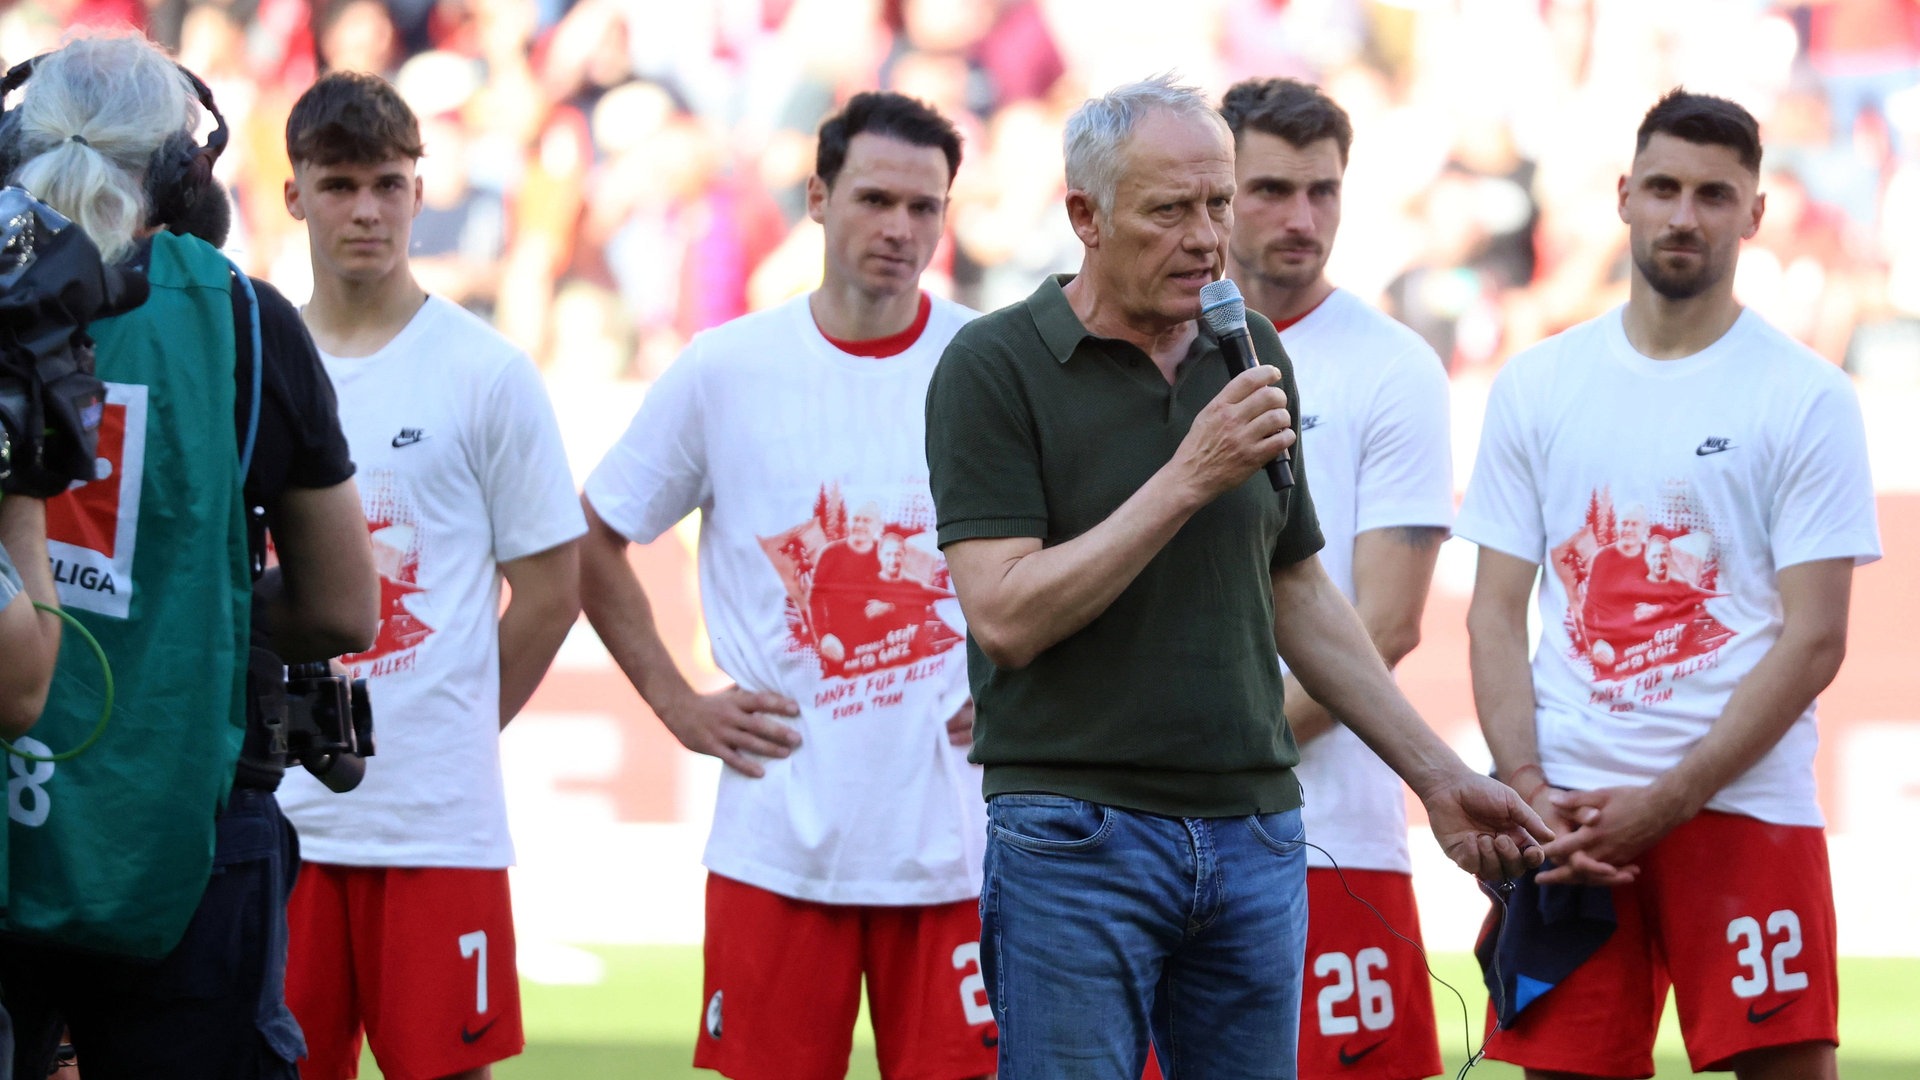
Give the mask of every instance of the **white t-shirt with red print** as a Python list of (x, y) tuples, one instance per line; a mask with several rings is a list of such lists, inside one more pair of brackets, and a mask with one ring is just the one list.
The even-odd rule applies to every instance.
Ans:
[[(1346, 291), (1337, 289), (1310, 313), (1281, 332), (1281, 340), (1295, 368), (1301, 396), (1296, 423), (1305, 442), (1314, 504), (1326, 542), (1319, 556), (1330, 577), (1351, 602), (1354, 597), (1353, 542), (1360, 533), (1383, 528), (1433, 526), (1445, 528), (1453, 516), (1448, 383), (1443, 363), (1423, 338)], [(1297, 774), (1304, 790), (1303, 820), (1308, 840), (1330, 852), (1342, 868), (1411, 872), (1403, 787), (1397, 775), (1345, 725), (1337, 724), (1304, 746)], [(1309, 866), (1329, 866), (1328, 856), (1309, 848)]]
[(301, 769), (289, 769), (278, 798), (299, 833), (304, 860), (366, 866), (501, 868), (513, 863), (499, 758), (499, 564), (542, 552), (584, 534), (585, 525), (553, 412), (537, 370), (526, 356), (483, 321), (450, 301), (431, 296), (405, 328), (375, 354), (354, 359), (321, 354), (337, 395), (380, 577), (381, 619), (376, 641), (368, 651), (345, 659), (354, 674), (366, 678), (378, 747), (358, 788), (346, 793), (329, 792)]
[(963, 623), (936, 540), (924, 445), (926, 384), (946, 345), (974, 311), (934, 298), (925, 331), (906, 351), (882, 359), (848, 355), (823, 338), (803, 297), (698, 334), (650, 391), (630, 427), (585, 483), (586, 497), (608, 525), (635, 542), (649, 543), (695, 509), (702, 511), (698, 562), (704, 615), (717, 666), (745, 689), (781, 693), (798, 703), (801, 746), (788, 758), (768, 761), (763, 779), (724, 770), (704, 864), (716, 873), (791, 897), (825, 903), (930, 905), (978, 896), (986, 827), (979, 772), (947, 738), (945, 723), (968, 699)]
[[(1541, 764), (1551, 783), (1579, 790), (1648, 782), (1680, 761), (1721, 713), (1734, 689), (1780, 636), (1782, 625), (1778, 572), (1797, 564), (1841, 557), (1863, 565), (1881, 554), (1864, 432), (1855, 392), (1845, 374), (1748, 311), (1712, 346), (1683, 360), (1653, 361), (1631, 347), (1620, 308), (1535, 346), (1512, 359), (1493, 384), (1480, 448), (1456, 531), (1480, 545), (1546, 566), (1538, 594), (1543, 628), (1532, 666)], [(1784, 825), (1822, 825), (1812, 768), (1817, 736), (1811, 705), (1763, 759), (1715, 795), (1707, 807)]]

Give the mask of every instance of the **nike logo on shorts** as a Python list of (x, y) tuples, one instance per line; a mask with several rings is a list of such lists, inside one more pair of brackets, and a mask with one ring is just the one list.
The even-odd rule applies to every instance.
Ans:
[(497, 1021), (498, 1016), (494, 1020), (490, 1020), (477, 1031), (470, 1031), (463, 1025), (461, 1031), (461, 1038), (464, 1044), (472, 1044), (484, 1037)]
[(1386, 1040), (1383, 1039), (1355, 1053), (1350, 1054), (1344, 1045), (1339, 1049), (1338, 1056), (1340, 1064), (1344, 1067), (1349, 1067), (1354, 1065), (1382, 1046)]
[(1752, 1024), (1761, 1024), (1794, 1003), (1798, 998), (1790, 998), (1768, 1010), (1761, 1011), (1756, 1009), (1754, 1005), (1750, 1004), (1747, 1013), (1747, 1021)]

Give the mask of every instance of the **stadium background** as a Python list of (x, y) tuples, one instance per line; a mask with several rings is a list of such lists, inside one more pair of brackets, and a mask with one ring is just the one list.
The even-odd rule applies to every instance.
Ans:
[[(0, 11), (0, 58), (10, 63), (53, 47), (72, 26), (136, 24), (209, 81), (235, 132), (217, 173), (235, 192), (236, 226), (228, 253), (299, 301), (311, 291), (304, 232), (281, 208), (285, 112), (319, 69), (358, 68), (392, 77), (425, 122), (427, 207), (414, 228), (414, 266), (424, 284), (485, 314), (540, 362), (581, 479), (630, 418), (646, 388), (694, 331), (809, 289), (818, 279), (821, 240), (802, 203), (815, 123), (851, 91), (885, 85), (932, 101), (963, 127), (968, 150), (928, 286), (985, 310), (1024, 296), (1040, 273), (1075, 268), (1078, 252), (1060, 207), (1059, 125), (1084, 95), (1145, 74), (1174, 69), (1216, 93), (1238, 77), (1281, 74), (1317, 80), (1350, 110), (1357, 129), (1332, 277), (1420, 330), (1450, 365), (1458, 484), (1469, 476), (1488, 382), (1508, 355), (1625, 298), (1625, 231), (1613, 212), (1613, 188), (1645, 106), (1674, 83), (1739, 99), (1763, 120), (1768, 215), (1738, 266), (1738, 296), (1856, 377), (1867, 416), (1887, 559), (1857, 575), (1850, 658), (1822, 705), (1821, 775), (1848, 971), (1845, 1036), (1899, 1076), (1920, 1075), (1920, 1040), (1899, 1019), (1920, 1015), (1920, 874), (1910, 858), (1920, 813), (1920, 685), (1909, 617), (1920, 608), (1920, 436), (1909, 418), (1920, 401), (1920, 3), (1915, 0), (1184, 0), (180, 0), (15, 0)], [(702, 845), (718, 765), (683, 752), (638, 700), (582, 622), (526, 713), (503, 736), (519, 866), (514, 878), (536, 1054), (501, 1075), (652, 1076), (684, 1064), (697, 981)], [(1444, 549), (1419, 650), (1401, 666), (1401, 682), (1430, 721), (1474, 763), (1487, 760), (1472, 719), (1463, 624), (1473, 549), (1455, 540)], [(698, 617), (691, 522), (635, 555), (675, 654), (707, 683), (719, 685)], [(1472, 888), (1416, 836), (1425, 933), (1437, 952), (1465, 950), (1483, 909)], [(600, 1059), (541, 1056), (562, 1044), (647, 1041), (662, 1032), (670, 1065), (642, 1066), (627, 1047)]]

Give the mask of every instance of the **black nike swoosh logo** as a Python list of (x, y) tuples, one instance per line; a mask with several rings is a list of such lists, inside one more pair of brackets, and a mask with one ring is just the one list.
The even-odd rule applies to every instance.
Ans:
[(1349, 1067), (1356, 1064), (1383, 1045), (1387, 1040), (1383, 1039), (1355, 1053), (1350, 1054), (1344, 1045), (1338, 1052), (1339, 1063), (1344, 1067)]
[(1722, 446), (1705, 446), (1697, 447), (1695, 452), (1697, 456), (1706, 456), (1723, 452), (1733, 449), (1734, 447), (1730, 445)]
[(473, 1044), (483, 1037), (497, 1022), (498, 1016), (494, 1020), (490, 1020), (477, 1031), (469, 1032), (463, 1024), (461, 1031), (461, 1038), (464, 1044)]
[(1748, 1023), (1761, 1024), (1797, 1001), (1797, 997), (1788, 999), (1772, 1008), (1764, 1011), (1757, 1011), (1754, 1006), (1750, 1004), (1747, 1013)]
[(416, 444), (423, 440), (427, 436), (421, 435), (415, 435), (411, 436), (396, 436), (392, 439), (391, 444), (394, 448), (400, 448)]

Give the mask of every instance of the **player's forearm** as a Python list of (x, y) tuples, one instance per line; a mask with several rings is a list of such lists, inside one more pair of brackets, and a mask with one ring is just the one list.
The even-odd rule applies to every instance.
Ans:
[(1779, 741), (1838, 673), (1845, 651), (1844, 633), (1792, 632), (1791, 626), (1738, 684), (1720, 717), (1679, 763), (1654, 781), (1656, 791), (1684, 806), (1686, 818), (1698, 813), (1714, 795), (1758, 763)]
[(1499, 777), (1510, 780), (1523, 765), (1539, 766), (1533, 683), (1528, 653), (1525, 614), (1489, 610), (1477, 597), (1468, 617), (1471, 682), (1478, 719)]
[(314, 489), (291, 487), (266, 506), (267, 520), (279, 560), (254, 583), (254, 611), (273, 651), (288, 663), (324, 660), (370, 647), (380, 623), (380, 584), (355, 482), (350, 479), (329, 487)]
[(500, 673), (499, 723), (503, 728), (531, 698), (581, 611), (579, 567), (576, 542), (570, 541), (538, 554), (503, 564), (502, 569), (511, 592), (499, 625)]
[(980, 552), (1006, 551), (1006, 541), (963, 541), (948, 551), (948, 561), (971, 633), (995, 665), (1013, 670), (1027, 666), (1036, 656), (1081, 630), (1106, 611), (1206, 500), (1180, 479), (1172, 464), (1159, 471), (1100, 524), (1068, 542), (1049, 547), (1040, 546), (1006, 557), (977, 558)]
[(1541, 572), (1538, 564), (1482, 545), (1468, 617), (1471, 680), (1479, 723), (1494, 760), (1496, 774), (1510, 783), (1524, 766), (1539, 767), (1534, 691), (1528, 645), (1528, 615), (1532, 592)]
[(695, 693), (692, 686), (677, 665), (660, 636), (648, 596), (626, 556), (627, 542), (590, 517), (590, 530), (581, 547), (582, 606), (589, 622), (619, 668), (657, 716), (670, 707), (671, 703)]
[(549, 598), (536, 602), (511, 603), (501, 617), (499, 637), (500, 657), (500, 724), (503, 728), (526, 705), (540, 684), (578, 614), (578, 608)]
[(1285, 675), (1283, 686), (1285, 715), (1294, 736), (1296, 744), (1303, 747), (1331, 729), (1337, 721), (1323, 706), (1310, 695), (1293, 674)]
[(1291, 671), (1309, 695), (1350, 728), (1423, 799), (1465, 767), (1455, 753), (1432, 731), (1399, 691), (1355, 612), (1314, 559), (1309, 559), (1274, 572), (1275, 640)]
[(1447, 528), (1436, 526), (1394, 526), (1369, 529), (1355, 537), (1353, 552), (1354, 605), (1374, 647), (1391, 670), (1420, 644), (1421, 624), (1439, 550), (1448, 535)]

